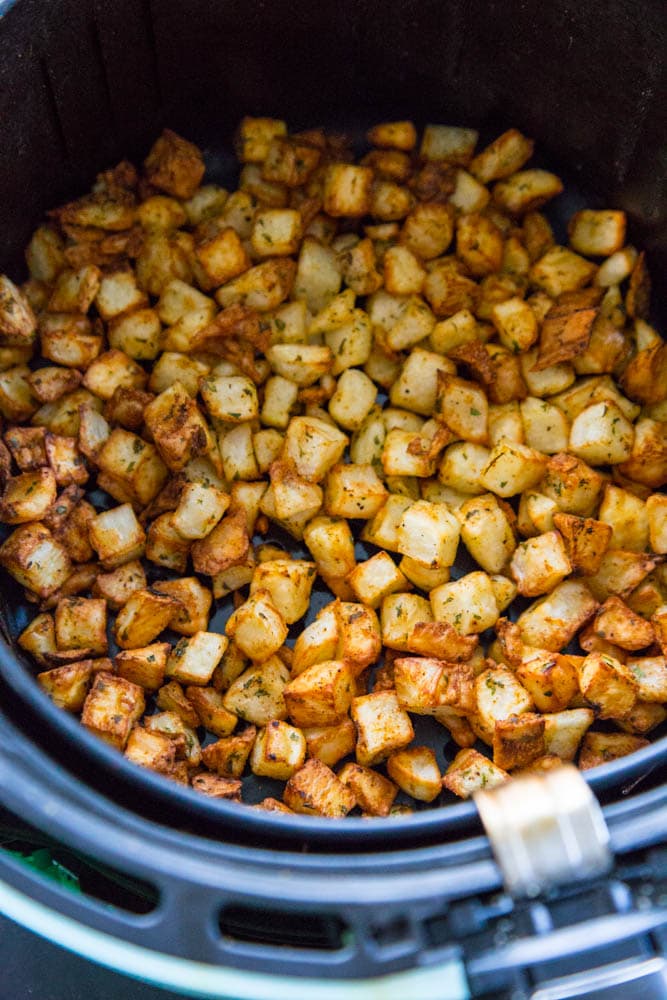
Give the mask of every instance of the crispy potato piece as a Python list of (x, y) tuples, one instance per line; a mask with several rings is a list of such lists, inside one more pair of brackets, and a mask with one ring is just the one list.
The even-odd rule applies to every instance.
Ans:
[(237, 802), (241, 802), (242, 782), (240, 781), (209, 774), (203, 773), (193, 777), (192, 782), (193, 789), (210, 797), (229, 800)]
[(313, 664), (301, 672), (288, 684), (283, 693), (289, 716), (296, 726), (333, 726), (348, 712), (353, 696), (352, 672), (348, 664), (342, 660), (330, 660)]
[(524, 713), (518, 716), (514, 715), (495, 721), (493, 740), (493, 758), (495, 764), (505, 770), (525, 767), (545, 754), (545, 721), (543, 716), (533, 713)]
[(150, 644), (168, 625), (171, 620), (181, 609), (180, 601), (149, 589), (135, 590), (118, 613), (114, 627), (114, 637), (117, 644), (123, 649), (132, 649)]
[(316, 758), (310, 758), (288, 781), (283, 795), (285, 804), (295, 812), (334, 818), (345, 816), (357, 803), (352, 791), (340, 781), (333, 771)]
[(91, 660), (84, 660), (69, 664), (42, 672), (37, 675), (37, 680), (57, 706), (69, 712), (79, 713), (82, 709), (87, 696), (93, 674), (93, 664)]
[(124, 748), (134, 724), (144, 712), (145, 704), (144, 694), (142, 688), (125, 679), (106, 672), (98, 672), (83, 706), (81, 721), (82, 725), (106, 742), (120, 749)]
[(486, 757), (472, 748), (467, 748), (459, 751), (445, 773), (442, 783), (444, 788), (461, 798), (467, 799), (477, 791), (492, 788), (509, 780), (509, 775)]
[(400, 788), (419, 801), (431, 802), (439, 795), (442, 788), (442, 779), (434, 751), (430, 747), (420, 746), (398, 751), (390, 756), (387, 761), (387, 771)]
[(587, 770), (628, 755), (649, 745), (649, 741), (640, 737), (619, 733), (587, 732), (584, 738), (579, 758), (579, 769)]
[(223, 738), (207, 746), (202, 749), (202, 762), (211, 770), (221, 777), (239, 779), (243, 773), (257, 735), (257, 730), (255, 726), (251, 725), (237, 735)]
[(356, 727), (350, 718), (346, 717), (333, 726), (324, 726), (306, 727), (302, 729), (306, 740), (308, 757), (319, 758), (327, 766), (332, 767), (342, 759), (353, 752), (356, 744)]
[(184, 139), (169, 129), (165, 129), (153, 146), (144, 163), (147, 177), (152, 185), (177, 198), (184, 199), (191, 198), (200, 184), (205, 168), (200, 152), (195, 145)]
[(167, 773), (174, 767), (176, 758), (176, 748), (174, 742), (169, 737), (158, 732), (151, 732), (136, 724), (130, 734), (125, 749), (125, 756), (134, 763), (160, 773)]
[(586, 289), (585, 292), (566, 292), (560, 295), (547, 314), (541, 326), (538, 354), (534, 367), (537, 372), (575, 358), (586, 350), (598, 312), (596, 305), (601, 297), (599, 289)]
[(638, 684), (634, 674), (619, 660), (607, 654), (591, 652), (584, 660), (579, 669), (579, 680), (581, 692), (590, 703), (595, 706), (599, 718), (622, 718), (628, 715), (634, 706), (638, 695)]
[(389, 756), (392, 751), (403, 748), (409, 744), (415, 736), (408, 714), (400, 707), (395, 691), (381, 691), (353, 699), (351, 713), (358, 732), (356, 751), (357, 762), (365, 766), (371, 766)]
[(397, 785), (372, 769), (350, 762), (345, 765), (338, 774), (338, 778), (353, 794), (357, 804), (361, 807), (364, 813), (375, 816), (388, 816), (398, 791)]
[(393, 678), (396, 695), (400, 706), (413, 713), (435, 715), (439, 708), (447, 706), (455, 713), (461, 715), (468, 715), (476, 708), (473, 688), (474, 678), (471, 667), (467, 664), (458, 664), (432, 658), (400, 657), (393, 662)]
[(652, 624), (633, 611), (619, 598), (611, 595), (602, 605), (596, 613), (593, 623), (594, 632), (598, 637), (626, 650), (635, 651), (643, 649), (652, 644), (656, 638)]
[(254, 774), (286, 781), (303, 766), (306, 754), (306, 743), (303, 733), (298, 729), (280, 720), (271, 720), (264, 729), (259, 731), (251, 753), (250, 765)]
[(609, 545), (612, 534), (611, 526), (593, 518), (585, 518), (560, 512), (553, 515), (554, 525), (561, 537), (573, 573), (586, 576), (593, 575), (599, 570), (603, 556)]

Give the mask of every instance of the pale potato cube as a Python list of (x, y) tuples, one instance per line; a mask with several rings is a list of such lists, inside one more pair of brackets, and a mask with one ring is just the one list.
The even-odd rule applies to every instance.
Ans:
[(400, 707), (394, 691), (381, 691), (353, 699), (351, 714), (357, 728), (358, 736), (356, 750), (357, 763), (366, 766), (370, 766), (383, 760), (395, 750), (401, 749), (409, 744), (415, 736), (409, 715)]
[(482, 486), (502, 497), (509, 497), (536, 486), (543, 477), (547, 464), (546, 456), (531, 448), (514, 442), (502, 441), (493, 448), (480, 477)]
[(135, 275), (130, 269), (114, 271), (103, 275), (95, 299), (95, 305), (100, 316), (107, 321), (130, 311), (148, 305), (147, 295), (137, 287)]
[(236, 146), (239, 160), (244, 163), (262, 163), (266, 158), (273, 140), (287, 135), (287, 124), (281, 120), (263, 117), (252, 117), (246, 116), (242, 120), (238, 130)]
[(288, 255), (296, 253), (298, 249), (302, 233), (301, 213), (294, 209), (275, 208), (258, 212), (255, 216), (250, 241), (253, 249), (258, 257), (270, 257)]
[(492, 494), (486, 494), (463, 503), (459, 510), (461, 538), (470, 554), (487, 573), (499, 573), (508, 562), (516, 548), (516, 541), (509, 517)]
[(271, 258), (247, 270), (221, 287), (215, 294), (216, 300), (223, 310), (235, 304), (240, 304), (263, 313), (275, 309), (288, 298), (295, 280), (296, 264), (289, 258)]
[(570, 427), (567, 418), (559, 408), (542, 399), (531, 396), (521, 402), (520, 407), (521, 418), (525, 434), (525, 444), (531, 448), (544, 454), (553, 454), (567, 450), (569, 445)]
[(338, 641), (336, 658), (348, 661), (356, 678), (367, 666), (376, 662), (380, 654), (382, 644), (380, 624), (374, 610), (350, 601), (336, 601), (333, 605), (338, 627)]
[(333, 426), (318, 418), (305, 416), (292, 418), (288, 427), (285, 442), (286, 455), (293, 463), (298, 474), (311, 482), (319, 482), (334, 465), (340, 461), (348, 441), (347, 436)]
[(381, 456), (382, 469), (386, 477), (395, 476), (408, 476), (427, 477), (433, 474), (435, 466), (435, 459), (423, 438), (411, 431), (395, 428), (388, 431), (384, 440)]
[(386, 342), (391, 351), (401, 351), (411, 348), (422, 341), (431, 334), (436, 322), (434, 314), (421, 296), (413, 295), (403, 301), (401, 311), (399, 316), (389, 329), (386, 335)]
[(386, 646), (403, 651), (409, 651), (411, 637), (417, 623), (432, 622), (433, 614), (429, 601), (419, 595), (404, 593), (395, 593), (387, 596), (383, 599), (381, 609), (381, 625), (382, 641)]
[(41, 613), (34, 618), (19, 635), (17, 642), (20, 647), (31, 655), (36, 662), (43, 666), (48, 666), (50, 661), (47, 655), (56, 652), (55, 627), (53, 615), (46, 613)]
[(319, 516), (312, 519), (304, 529), (304, 539), (316, 562), (319, 571), (324, 577), (338, 578), (347, 576), (355, 566), (354, 541), (352, 533), (346, 520)]
[(404, 513), (411, 505), (413, 501), (408, 497), (390, 493), (385, 503), (371, 520), (367, 521), (362, 532), (362, 540), (392, 551), (398, 551), (398, 528)]
[(156, 593), (148, 588), (133, 592), (118, 613), (114, 627), (114, 638), (121, 649), (132, 649), (150, 644), (169, 624), (171, 620), (183, 607), (176, 598)]
[(490, 193), (487, 188), (468, 172), (460, 168), (456, 174), (454, 190), (450, 196), (449, 201), (457, 210), (463, 213), (480, 212), (486, 207), (490, 199)]
[(407, 581), (403, 574), (386, 552), (380, 552), (364, 562), (358, 564), (346, 577), (357, 599), (365, 605), (374, 609), (379, 607), (387, 595), (406, 589)]
[(97, 266), (91, 264), (75, 269), (66, 269), (60, 272), (56, 280), (55, 285), (47, 306), (48, 311), (52, 313), (70, 313), (85, 314), (93, 302), (100, 287), (102, 274)]
[(523, 596), (532, 597), (547, 593), (568, 576), (572, 569), (560, 534), (556, 531), (541, 534), (520, 543), (513, 554), (509, 569), (511, 575), (517, 584), (518, 590)]
[(295, 298), (305, 300), (310, 313), (318, 313), (339, 292), (342, 280), (341, 266), (334, 251), (330, 247), (322, 245), (317, 239), (307, 235), (302, 242), (298, 260), (297, 272), (294, 285)]
[(438, 373), (453, 374), (455, 370), (454, 365), (439, 354), (416, 347), (410, 353), (403, 363), (399, 376), (390, 387), (390, 400), (394, 407), (401, 407), (430, 418), (435, 408), (438, 391)]
[(635, 436), (632, 452), (628, 460), (620, 467), (619, 471), (633, 480), (655, 489), (664, 484), (667, 479), (667, 423), (649, 419), (641, 418), (635, 426)]
[(638, 685), (638, 698), (645, 702), (658, 703), (667, 703), (667, 658), (663, 656), (635, 657), (628, 659), (626, 666), (634, 676)]
[(261, 422), (267, 426), (284, 430), (289, 425), (291, 412), (297, 403), (298, 387), (295, 383), (279, 375), (275, 375), (268, 379), (265, 385), (264, 398), (261, 411)]
[(436, 324), (430, 335), (430, 340), (434, 350), (441, 354), (447, 354), (463, 344), (477, 340), (480, 335), (480, 328), (474, 315), (468, 308), (463, 308)]
[(517, 353), (527, 350), (534, 344), (538, 336), (538, 325), (536, 316), (530, 305), (517, 295), (493, 306), (491, 313), (492, 320), (498, 332), (500, 343), (509, 349)]
[[(484, 493), (488, 488), (483, 485), (483, 474), (488, 465), (492, 452), (482, 445), (470, 442), (454, 443), (446, 448), (438, 472), (438, 480), (444, 485), (461, 493), (474, 495)], [(494, 453), (499, 448), (504, 447), (502, 443), (494, 448)], [(505, 482), (509, 484), (509, 478)]]
[(181, 493), (177, 507), (172, 516), (172, 527), (185, 539), (192, 540), (205, 538), (217, 524), (229, 506), (230, 499), (228, 495), (215, 487), (202, 483), (186, 483)]
[(636, 495), (609, 482), (605, 487), (598, 514), (599, 521), (610, 527), (611, 531), (608, 548), (640, 552), (646, 551), (649, 541), (649, 525), (648, 504)]
[(544, 715), (545, 727), (544, 733), (546, 754), (554, 755), (564, 761), (573, 761), (586, 732), (595, 719), (595, 713), (590, 708), (577, 708)]
[(136, 590), (145, 589), (146, 585), (146, 575), (139, 560), (132, 560), (108, 573), (98, 573), (92, 588), (93, 596), (104, 598), (112, 610), (118, 610)]
[(555, 299), (563, 293), (577, 290), (589, 284), (596, 272), (596, 265), (562, 246), (553, 246), (533, 266), (530, 273), (531, 283), (547, 293), (550, 297)]
[(467, 165), (472, 158), (478, 138), (478, 132), (474, 129), (434, 124), (427, 124), (424, 129), (420, 150), (420, 157), (429, 161), (444, 161), (449, 163)]
[(582, 581), (570, 579), (558, 584), (550, 594), (534, 603), (520, 615), (517, 624), (521, 630), (524, 642), (528, 645), (553, 651), (559, 651), (565, 647), (584, 623), (597, 611), (598, 604), (587, 585)]
[(146, 539), (145, 533), (138, 521), (131, 505), (127, 503), (99, 513), (92, 520), (89, 528), (91, 545), (95, 550), (104, 569), (110, 570), (134, 560), (143, 555)]
[(542, 712), (560, 712), (568, 706), (579, 690), (578, 675), (575, 666), (567, 656), (552, 652), (527, 648), (522, 655), (521, 661), (516, 668), (516, 676), (532, 697), (538, 710)]
[(250, 767), (254, 774), (280, 780), (286, 781), (303, 765), (306, 755), (306, 741), (302, 731), (281, 720), (272, 720), (264, 728), (259, 730), (250, 757)]
[(500, 135), (474, 157), (470, 165), (470, 172), (483, 184), (509, 176), (521, 168), (532, 156), (534, 143), (520, 132), (513, 128)]
[(251, 666), (232, 682), (225, 694), (223, 702), (225, 709), (240, 718), (257, 726), (264, 726), (273, 720), (283, 720), (287, 718), (287, 710), (284, 697), (284, 691), (290, 679), (289, 670), (277, 656), (271, 656), (265, 662)]
[(426, 272), (417, 256), (415, 256), (407, 246), (396, 245), (389, 248), (385, 254), (383, 261), (385, 289), (391, 294), (400, 295), (419, 294), (422, 290)]
[(376, 402), (377, 392), (376, 386), (365, 373), (355, 368), (345, 369), (339, 379), (335, 391), (329, 403), (329, 413), (338, 424), (347, 430), (357, 430), (362, 424)]
[(454, 565), (459, 540), (460, 528), (457, 518), (442, 504), (436, 504), (423, 500), (418, 500), (405, 511), (398, 526), (397, 545), (399, 553), (420, 562), (433, 569), (440, 569)]
[(568, 223), (568, 232), (571, 246), (578, 252), (587, 256), (604, 256), (608, 257), (621, 249), (624, 243), (626, 230), (626, 212), (615, 210), (600, 210), (584, 209), (574, 214)]
[(387, 490), (379, 479), (373, 466), (355, 464), (336, 465), (328, 472), (325, 485), (324, 504), (327, 513), (332, 516), (361, 519), (371, 519), (385, 503), (388, 494)]
[(486, 395), (477, 383), (471, 382), (449, 374), (441, 374), (438, 379), (438, 416), (456, 436), (478, 444), (486, 444), (488, 439), (488, 401)]
[(484, 215), (472, 213), (459, 216), (456, 228), (456, 254), (458, 259), (462, 261), (474, 277), (480, 278), (500, 270), (503, 262), (503, 236), (500, 230), (491, 219)]
[(655, 560), (649, 556), (642, 553), (614, 549), (610, 548), (603, 554), (599, 569), (593, 576), (589, 576), (586, 581), (592, 593), (598, 600), (603, 601), (615, 593), (623, 599), (628, 598), (631, 594), (656, 566)]
[(420, 801), (431, 802), (439, 795), (442, 787), (442, 778), (433, 749), (423, 746), (398, 751), (387, 759), (387, 770), (389, 775), (403, 791)]
[(656, 493), (648, 497), (646, 503), (646, 511), (648, 520), (650, 548), (653, 553), (667, 554), (667, 495)]
[(255, 568), (250, 587), (251, 596), (259, 591), (268, 593), (281, 616), (287, 624), (292, 624), (302, 618), (308, 609), (311, 592), (315, 576), (315, 565), (311, 562), (294, 559), (278, 559), (262, 562)]
[(424, 261), (434, 259), (444, 253), (451, 243), (454, 233), (454, 208), (450, 205), (433, 201), (417, 202), (408, 215), (402, 227), (400, 240), (416, 257)]
[(210, 415), (229, 423), (238, 423), (256, 418), (259, 414), (259, 408), (256, 388), (252, 380), (244, 376), (232, 376), (210, 375), (202, 379), (201, 390), (202, 397)]
[(273, 371), (302, 388), (312, 385), (328, 372), (333, 363), (333, 355), (330, 347), (313, 344), (285, 344), (273, 344), (267, 349), (266, 356)]
[(355, 794), (318, 758), (312, 758), (288, 780), (284, 793), (284, 803), (295, 812), (310, 815), (320, 815), (332, 818), (342, 818), (356, 806)]
[(438, 569), (432, 569), (422, 563), (407, 556), (403, 556), (398, 568), (407, 580), (418, 588), (428, 592), (438, 586), (449, 581), (450, 577), (450, 571), (449, 567), (445, 567)]
[(574, 418), (570, 432), (569, 450), (582, 460), (593, 465), (618, 464), (627, 460), (631, 453), (634, 439), (634, 430), (632, 425), (613, 401), (596, 403), (588, 407)]
[(0, 563), (17, 582), (42, 598), (46, 598), (60, 588), (71, 573), (71, 564), (67, 551), (41, 523), (20, 525), (0, 546)]
[(496, 722), (531, 711), (534, 707), (532, 699), (527, 691), (511, 671), (501, 667), (494, 667), (483, 671), (475, 680), (476, 713), (471, 720), (472, 727), (479, 737), (490, 746), (493, 744)]
[(258, 590), (230, 616), (226, 625), (226, 633), (246, 655), (256, 661), (268, 660), (283, 644), (288, 632), (287, 625), (267, 590)]
[(584, 517), (590, 517), (597, 505), (599, 495), (604, 481), (600, 474), (575, 456), (561, 453), (548, 459), (545, 476), (540, 488), (543, 494), (553, 500), (561, 511)]
[(461, 798), (467, 799), (477, 791), (490, 789), (510, 779), (508, 774), (482, 754), (471, 748), (461, 749), (448, 768), (442, 783), (444, 788)]
[(184, 684), (201, 685), (208, 684), (228, 644), (226, 637), (216, 633), (201, 631), (196, 633), (191, 638), (183, 637), (173, 648), (167, 662), (166, 671), (166, 676)]
[(499, 617), (499, 611), (489, 576), (483, 572), (473, 572), (436, 588), (429, 594), (434, 620), (447, 622), (463, 635), (480, 633), (493, 626)]
[(300, 633), (293, 648), (292, 675), (296, 676), (313, 664), (335, 659), (339, 641), (339, 631), (337, 617), (331, 604), (318, 613), (317, 618)]
[(608, 287), (620, 285), (632, 272), (637, 260), (637, 252), (633, 246), (626, 246), (609, 255), (606, 260), (602, 262), (593, 282), (600, 287)]
[(76, 650), (86, 651), (84, 655), (102, 656), (107, 652), (108, 646), (106, 631), (107, 621), (106, 603), (103, 599), (76, 597), (64, 597), (58, 601), (55, 613), (55, 633), (56, 647), (59, 651)]
[(304, 727), (303, 733), (306, 740), (308, 756), (318, 759), (331, 768), (342, 759), (353, 752), (356, 744), (356, 729), (350, 717), (346, 717), (334, 726), (328, 726)]

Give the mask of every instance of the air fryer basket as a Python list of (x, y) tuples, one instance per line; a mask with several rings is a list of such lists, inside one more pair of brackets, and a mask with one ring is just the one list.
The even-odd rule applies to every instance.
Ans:
[[(249, 0), (0, 0), (0, 271), (23, 278), (22, 250), (45, 209), (87, 189), (97, 171), (125, 157), (139, 161), (162, 126), (170, 126), (203, 147), (211, 179), (232, 180), (231, 134), (244, 113), (283, 116), (293, 129), (325, 123), (360, 135), (370, 122), (397, 117), (475, 125), (488, 137), (513, 124), (538, 140), (543, 161), (563, 170), (572, 190), (585, 192), (589, 204), (614, 204), (629, 212), (632, 239), (649, 250), (657, 322), (667, 318), (667, 295), (659, 280), (667, 264), (667, 112), (664, 98), (667, 15), (663, 5), (617, 0), (543, 4), (516, 0), (340, 0), (335, 4)], [(22, 612), (8, 593), (0, 651), (0, 787), (6, 807), (65, 843), (157, 887), (160, 902), (144, 917), (105, 909), (93, 901), (66, 895), (0, 856), (0, 870), (5, 886), (106, 934), (163, 954), (260, 972), (337, 977), (375, 976), (459, 959), (462, 939), (480, 933), (476, 976), (486, 989), (498, 941), (489, 930), (514, 904), (498, 902), (500, 878), (472, 803), (463, 802), (384, 823), (353, 819), (337, 823), (245, 810), (208, 799), (132, 766), (51, 704), (11, 645)], [(589, 779), (602, 800), (616, 851), (637, 851), (667, 838), (667, 791), (664, 787), (667, 736), (639, 753), (596, 770)], [(650, 957), (658, 946), (652, 931), (667, 919), (650, 906), (639, 912), (635, 888), (589, 905), (600, 926), (561, 946), (572, 953), (628, 937), (630, 925), (610, 915), (637, 910), (636, 931), (647, 934), (637, 952), (619, 945), (615, 958)], [(233, 907), (319, 924), (315, 949), (276, 947), (231, 933), (244, 922)], [(497, 953), (509, 972), (546, 959), (545, 937), (537, 938), (543, 950)], [(520, 934), (529, 942), (545, 922), (535, 903), (516, 911)], [(464, 913), (455, 901), (482, 894)]]

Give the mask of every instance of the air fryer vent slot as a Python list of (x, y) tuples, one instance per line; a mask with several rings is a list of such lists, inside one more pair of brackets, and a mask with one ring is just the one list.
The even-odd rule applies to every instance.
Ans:
[(345, 936), (351, 934), (343, 921), (336, 917), (321, 914), (237, 906), (229, 906), (221, 912), (219, 920), (220, 930), (224, 937), (259, 948), (266, 946), (308, 950), (339, 951), (346, 945)]

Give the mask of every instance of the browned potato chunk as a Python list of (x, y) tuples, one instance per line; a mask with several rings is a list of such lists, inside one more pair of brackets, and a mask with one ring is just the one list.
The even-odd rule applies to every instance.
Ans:
[(634, 706), (638, 696), (638, 682), (633, 672), (620, 661), (610, 655), (597, 652), (588, 653), (581, 666), (579, 672), (581, 693), (597, 710), (599, 718), (622, 718), (628, 715)]
[(389, 756), (392, 751), (403, 748), (409, 744), (415, 736), (409, 716), (400, 706), (395, 691), (381, 691), (371, 694), (355, 698), (352, 703), (352, 717), (357, 727), (358, 736), (356, 751), (357, 763), (370, 767)]
[(153, 146), (145, 162), (146, 175), (154, 186), (177, 198), (187, 199), (192, 197), (200, 183), (204, 174), (205, 168), (200, 152), (195, 145), (187, 141), (169, 129), (165, 129)]
[(449, 766), (442, 782), (444, 788), (461, 798), (468, 798), (479, 790), (492, 788), (510, 779), (509, 775), (486, 757), (472, 748), (467, 748), (460, 751)]
[(192, 780), (192, 786), (194, 790), (213, 798), (224, 799), (240, 802), (241, 800), (242, 782), (238, 780), (233, 780), (210, 774), (203, 773), (195, 776)]
[(543, 716), (533, 713), (524, 713), (519, 716), (514, 715), (496, 721), (494, 730), (493, 743), (494, 763), (505, 770), (526, 766), (545, 754), (545, 722)]
[(205, 765), (221, 777), (238, 778), (242, 775), (257, 735), (257, 730), (253, 724), (239, 734), (221, 739), (203, 748), (202, 753), (202, 760)]
[(352, 791), (342, 783), (334, 773), (318, 759), (312, 758), (288, 780), (283, 796), (285, 804), (295, 812), (337, 818), (345, 816), (357, 803)]
[(0, 548), (0, 563), (16, 581), (44, 599), (61, 587), (71, 572), (71, 564), (67, 553), (63, 546), (54, 539), (50, 531), (40, 524), (21, 525), (6, 539)]
[(92, 661), (84, 660), (79, 662), (65, 665), (37, 674), (37, 681), (44, 689), (56, 705), (68, 711), (78, 713), (83, 707), (88, 691), (93, 673)]
[(420, 746), (401, 750), (391, 755), (387, 761), (387, 770), (389, 775), (403, 791), (420, 801), (431, 802), (439, 795), (442, 788), (442, 778), (434, 752), (430, 747)]
[(623, 733), (613, 733), (587, 732), (584, 738), (579, 758), (579, 769), (587, 770), (628, 755), (649, 745), (649, 741), (643, 738)]
[(272, 720), (264, 728), (259, 731), (251, 753), (250, 765), (254, 774), (286, 781), (303, 766), (306, 754), (306, 741), (300, 729), (296, 728), (281, 720)]
[(224, 696), (223, 704), (228, 711), (242, 719), (258, 726), (266, 726), (272, 719), (285, 720), (288, 714), (284, 694), (285, 689), (290, 680), (289, 670), (277, 656), (272, 656), (263, 663), (250, 667), (232, 682)]
[(350, 789), (361, 809), (367, 814), (375, 816), (388, 816), (398, 791), (395, 784), (377, 772), (350, 761), (338, 773), (339, 780)]
[(134, 592), (123, 606), (118, 613), (114, 628), (114, 636), (117, 643), (122, 649), (132, 649), (147, 645), (153, 641), (169, 624), (174, 615), (180, 611), (180, 602), (175, 599), (148, 589), (142, 589)]
[(328, 726), (304, 727), (303, 732), (306, 740), (308, 756), (317, 758), (331, 768), (342, 759), (353, 752), (356, 744), (356, 729), (350, 717), (346, 717), (334, 726)]
[(585, 575), (593, 575), (599, 570), (602, 558), (609, 545), (612, 534), (611, 526), (593, 518), (585, 518), (561, 512), (553, 514), (553, 522), (561, 537), (573, 573)]
[(125, 756), (134, 763), (160, 773), (168, 773), (175, 764), (176, 752), (175, 742), (167, 736), (157, 732), (151, 732), (138, 725), (132, 729), (125, 748)]
[(330, 660), (314, 664), (304, 670), (288, 684), (283, 693), (289, 716), (298, 727), (335, 725), (348, 712), (353, 696), (352, 674), (347, 662), (340, 660)]
[(142, 688), (125, 679), (101, 671), (96, 677), (84, 703), (81, 721), (84, 726), (106, 742), (120, 749), (124, 748), (134, 724), (144, 712), (145, 706), (144, 694)]
[(633, 611), (618, 597), (610, 596), (597, 611), (593, 625), (595, 633), (598, 637), (627, 650), (634, 651), (643, 649), (654, 642), (655, 636), (652, 625)]

